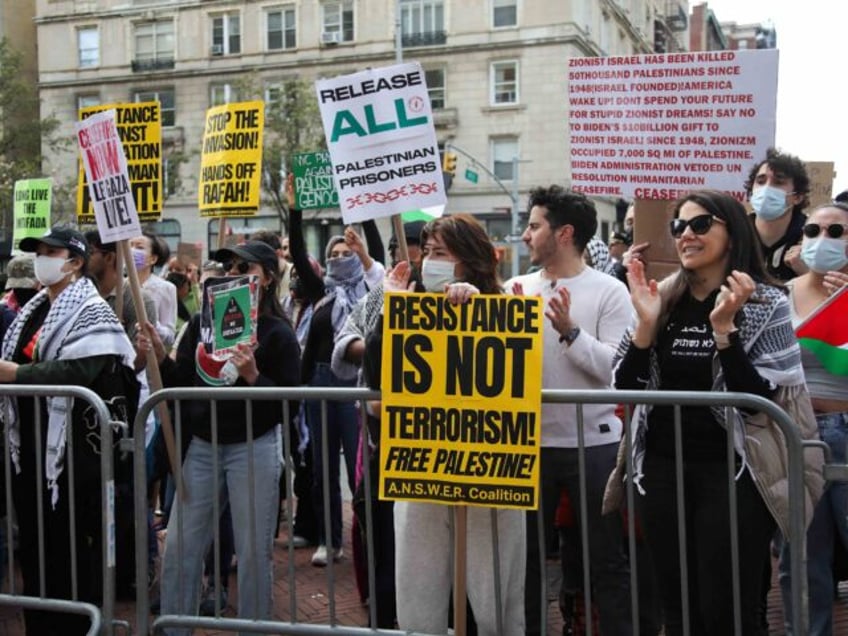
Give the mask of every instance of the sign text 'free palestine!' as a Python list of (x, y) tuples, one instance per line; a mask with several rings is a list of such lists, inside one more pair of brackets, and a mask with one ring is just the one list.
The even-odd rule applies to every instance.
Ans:
[(542, 316), (539, 298), (504, 295), (474, 295), (468, 303), (451, 305), (444, 294), (391, 293), (386, 295), (381, 376), (382, 398), (379, 498), (386, 499), (527, 509), (537, 507), (541, 422)]
[(402, 213), (411, 210), (445, 205), (446, 201), (438, 147), (424, 72), (418, 63), (407, 63), (357, 73), (316, 82), (317, 95), (344, 222), (350, 223)]

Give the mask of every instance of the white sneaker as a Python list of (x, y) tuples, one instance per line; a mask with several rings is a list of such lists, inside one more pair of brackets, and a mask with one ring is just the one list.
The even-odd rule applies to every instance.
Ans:
[[(313, 555), (311, 561), (313, 566), (322, 567), (326, 566), (328, 561), (328, 551), (327, 546), (321, 545), (317, 549)], [(333, 561), (338, 562), (343, 556), (343, 550), (341, 547), (337, 549), (333, 549)]]
[(316, 550), (312, 557), (311, 562), (313, 566), (323, 567), (327, 565), (327, 557), (328, 559), (327, 547), (324, 545), (320, 545)]

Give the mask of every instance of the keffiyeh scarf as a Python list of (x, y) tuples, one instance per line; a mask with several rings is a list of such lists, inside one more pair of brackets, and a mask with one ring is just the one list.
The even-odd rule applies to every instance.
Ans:
[[(360, 298), (367, 293), (363, 264), (357, 255), (344, 257), (327, 260), (327, 274), (325, 278), (325, 286), (328, 296), (334, 301), (331, 315), (334, 332), (337, 333), (341, 330), (348, 315)], [(323, 298), (315, 308), (323, 304)]]
[[(54, 300), (44, 320), (33, 357), (35, 363), (54, 360), (68, 360), (103, 355), (118, 355), (124, 365), (132, 369), (135, 352), (115, 314), (99, 293), (90, 279), (83, 277), (70, 285)], [(45, 470), (53, 507), (58, 501), (58, 479), (64, 468), (64, 457), (67, 435), (67, 411), (71, 402), (65, 398), (47, 398), (48, 424)], [(2, 359), (11, 361), (18, 346), (23, 329), (33, 312), (49, 299), (45, 288), (37, 294), (20, 312), (10, 327), (2, 343)], [(9, 432), (10, 452), (16, 471), (20, 473), (20, 429), (15, 400), (2, 397), (2, 414)]]

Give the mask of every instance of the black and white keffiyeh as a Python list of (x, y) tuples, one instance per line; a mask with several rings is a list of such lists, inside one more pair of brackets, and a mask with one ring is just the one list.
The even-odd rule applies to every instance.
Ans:
[[(99, 293), (90, 279), (83, 277), (70, 285), (54, 300), (44, 320), (34, 354), (34, 362), (77, 359), (102, 355), (118, 355), (124, 365), (132, 369), (135, 352), (115, 314)], [(68, 401), (64, 398), (47, 398), (48, 424), (45, 469), (53, 507), (58, 501), (58, 479), (64, 469)], [(35, 310), (49, 299), (45, 288), (23, 307), (7, 332), (2, 345), (2, 359), (11, 360), (17, 347), (24, 327)], [(10, 453), (17, 472), (20, 472), (20, 428), (15, 401), (3, 397), (2, 414), (9, 432)]]

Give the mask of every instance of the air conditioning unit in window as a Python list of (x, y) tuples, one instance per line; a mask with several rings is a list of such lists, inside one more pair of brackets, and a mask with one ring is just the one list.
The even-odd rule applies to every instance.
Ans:
[(223, 55), (224, 51), (224, 49), (222, 44), (215, 44), (211, 46), (210, 53), (213, 56), (219, 56)]
[(321, 35), (321, 43), (325, 45), (333, 45), (341, 43), (341, 33), (337, 31), (332, 32), (323, 32)]

